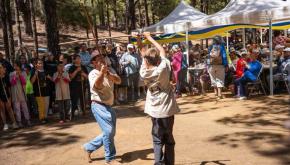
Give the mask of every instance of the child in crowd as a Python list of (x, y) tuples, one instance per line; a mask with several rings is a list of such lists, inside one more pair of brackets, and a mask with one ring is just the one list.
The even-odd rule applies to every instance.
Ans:
[(26, 101), (25, 87), (26, 83), (26, 73), (21, 71), (21, 63), (14, 63), (14, 65), (13, 66), (15, 71), (10, 73), (10, 77), (11, 91), (12, 100), (14, 111), (16, 115), (16, 119), (20, 127), (23, 127), (21, 119), (21, 111), (23, 114), (28, 126), (31, 126), (29, 113)]
[(61, 125), (65, 121), (69, 119), (68, 117), (68, 113), (70, 106), (70, 93), (69, 84), (70, 80), (68, 72), (64, 71), (64, 64), (61, 62), (60, 61), (57, 65), (57, 71), (53, 76), (53, 80), (55, 84), (56, 94), (56, 102), (58, 106), (60, 114), (60, 121)]
[(24, 67), (26, 74), (26, 83), (25, 90), (27, 101), (28, 108), (30, 111), (30, 115), (33, 117), (37, 117), (38, 115), (37, 105), (36, 102), (33, 89), (33, 83), (32, 85), (30, 78), (31, 80), (31, 66), (28, 64), (27, 63)]
[(8, 129), (8, 125), (6, 121), (6, 117), (5, 110), (7, 110), (10, 118), (13, 123), (12, 127), (15, 129), (16, 128), (18, 128), (18, 126), (15, 119), (12, 108), (10, 100), (10, 95), (9, 88), (10, 86), (9, 79), (6, 75), (6, 71), (5, 67), (1, 64), (0, 65), (0, 112), (2, 120), (4, 124), (4, 128), (3, 129), (4, 131)]
[(39, 115), (39, 119), (43, 124), (47, 122), (47, 116), (49, 105), (49, 101), (50, 97), (49, 96), (49, 90), (48, 82), (52, 80), (52, 79), (49, 75), (44, 69), (43, 60), (39, 59), (38, 58), (35, 70), (32, 72), (31, 77), (31, 82), (33, 85), (34, 94), (35, 94), (38, 107)]

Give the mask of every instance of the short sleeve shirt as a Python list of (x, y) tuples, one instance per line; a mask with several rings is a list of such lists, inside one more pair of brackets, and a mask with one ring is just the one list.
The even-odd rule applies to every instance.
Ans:
[[(73, 87), (80, 86), (81, 82), (81, 72), (77, 73), (76, 75), (72, 80), (71, 78), (70, 86)], [(72, 74), (78, 67), (79, 66), (73, 65), (69, 68), (69, 74)], [(82, 65), (81, 68), (84, 73), (88, 74), (88, 72), (85, 66)]]
[[(103, 87), (99, 89), (95, 88), (94, 84), (99, 76), (100, 76), (101, 72), (95, 69), (89, 73), (89, 79), (91, 95), (91, 100), (93, 101), (97, 101), (110, 106), (113, 105), (114, 99), (114, 92), (113, 94), (114, 88), (114, 83), (111, 81), (105, 76), (104, 79), (103, 83)], [(111, 72), (113, 72), (113, 69), (111, 69)]]

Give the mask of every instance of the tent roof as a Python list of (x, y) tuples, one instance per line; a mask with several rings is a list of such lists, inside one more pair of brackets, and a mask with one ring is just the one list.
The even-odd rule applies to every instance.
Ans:
[(145, 31), (156, 32), (170, 33), (174, 33), (178, 32), (185, 31), (187, 21), (188, 22), (190, 22), (195, 21), (204, 17), (207, 16), (207, 15), (201, 12), (187, 4), (186, 2), (182, 1), (181, 1), (177, 7), (166, 17), (156, 24), (153, 25), (148, 27), (144, 28)]
[(273, 22), (278, 22), (284, 20), (290, 19), (290, 0), (286, 1), (280, 0), (231, 0), (227, 6), (222, 10), (212, 15), (208, 16), (196, 21), (190, 25), (190, 29), (194, 30), (195, 29), (207, 28), (208, 27), (224, 25), (244, 24), (259, 25), (264, 25), (268, 23), (269, 14), (272, 13)]

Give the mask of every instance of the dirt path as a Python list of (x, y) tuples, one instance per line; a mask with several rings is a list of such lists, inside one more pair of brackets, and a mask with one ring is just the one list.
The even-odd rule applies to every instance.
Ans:
[[(199, 96), (189, 97), (184, 97), (178, 100), (182, 111), (180, 114), (176, 115), (175, 122), (174, 132), (176, 143), (176, 164), (185, 165), (273, 165), (290, 164), (290, 150), (284, 143), (284, 139), (289, 135), (289, 131), (284, 128), (284, 122), (289, 114), (289, 97), (286, 95), (280, 95), (272, 98), (268, 97), (259, 97), (244, 101), (240, 101), (230, 98), (217, 102), (212, 95), (203, 97)], [(97, 125), (91, 117), (85, 119), (81, 119), (74, 123), (69, 123), (64, 125), (52, 124), (41, 126), (36, 126), (31, 129), (27, 129), (9, 132), (0, 132), (0, 165), (24, 165), (29, 164), (40, 165), (76, 165), (87, 164), (80, 146), (84, 143), (93, 138), (100, 132)], [(116, 142), (118, 158), (125, 164), (142, 165), (148, 165), (153, 164), (153, 157), (150, 131), (151, 127), (150, 118), (143, 114), (143, 106), (144, 102), (139, 102), (134, 105), (116, 107), (118, 116)], [(93, 154), (94, 161), (93, 164), (101, 164), (104, 162), (103, 157), (104, 152), (102, 148)]]

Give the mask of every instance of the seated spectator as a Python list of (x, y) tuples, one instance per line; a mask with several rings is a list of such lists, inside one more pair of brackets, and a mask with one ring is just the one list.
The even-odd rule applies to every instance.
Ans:
[[(283, 53), (280, 58), (277, 64), (277, 69), (274, 75), (273, 74), (273, 79), (274, 83), (276, 81), (283, 81), (283, 73), (285, 69), (286, 65), (290, 63), (290, 48), (287, 48), (283, 50)], [(267, 78), (269, 82), (269, 75)]]
[(236, 72), (235, 76), (237, 77), (235, 78), (241, 78), (244, 73), (245, 66), (245, 62), (247, 62), (247, 57), (248, 55), (246, 51), (242, 51), (240, 54), (240, 57), (237, 62)]
[(259, 73), (262, 67), (262, 65), (257, 59), (259, 55), (259, 50), (257, 49), (253, 49), (251, 55), (250, 53), (251, 59), (252, 61), (248, 63), (244, 61), (245, 71), (241, 78), (239, 78), (236, 80), (235, 81), (235, 85), (236, 85), (238, 90), (237, 91), (238, 95), (240, 100), (242, 100), (246, 99), (246, 90), (245, 88), (247, 83), (249, 82), (253, 82), (257, 80)]

